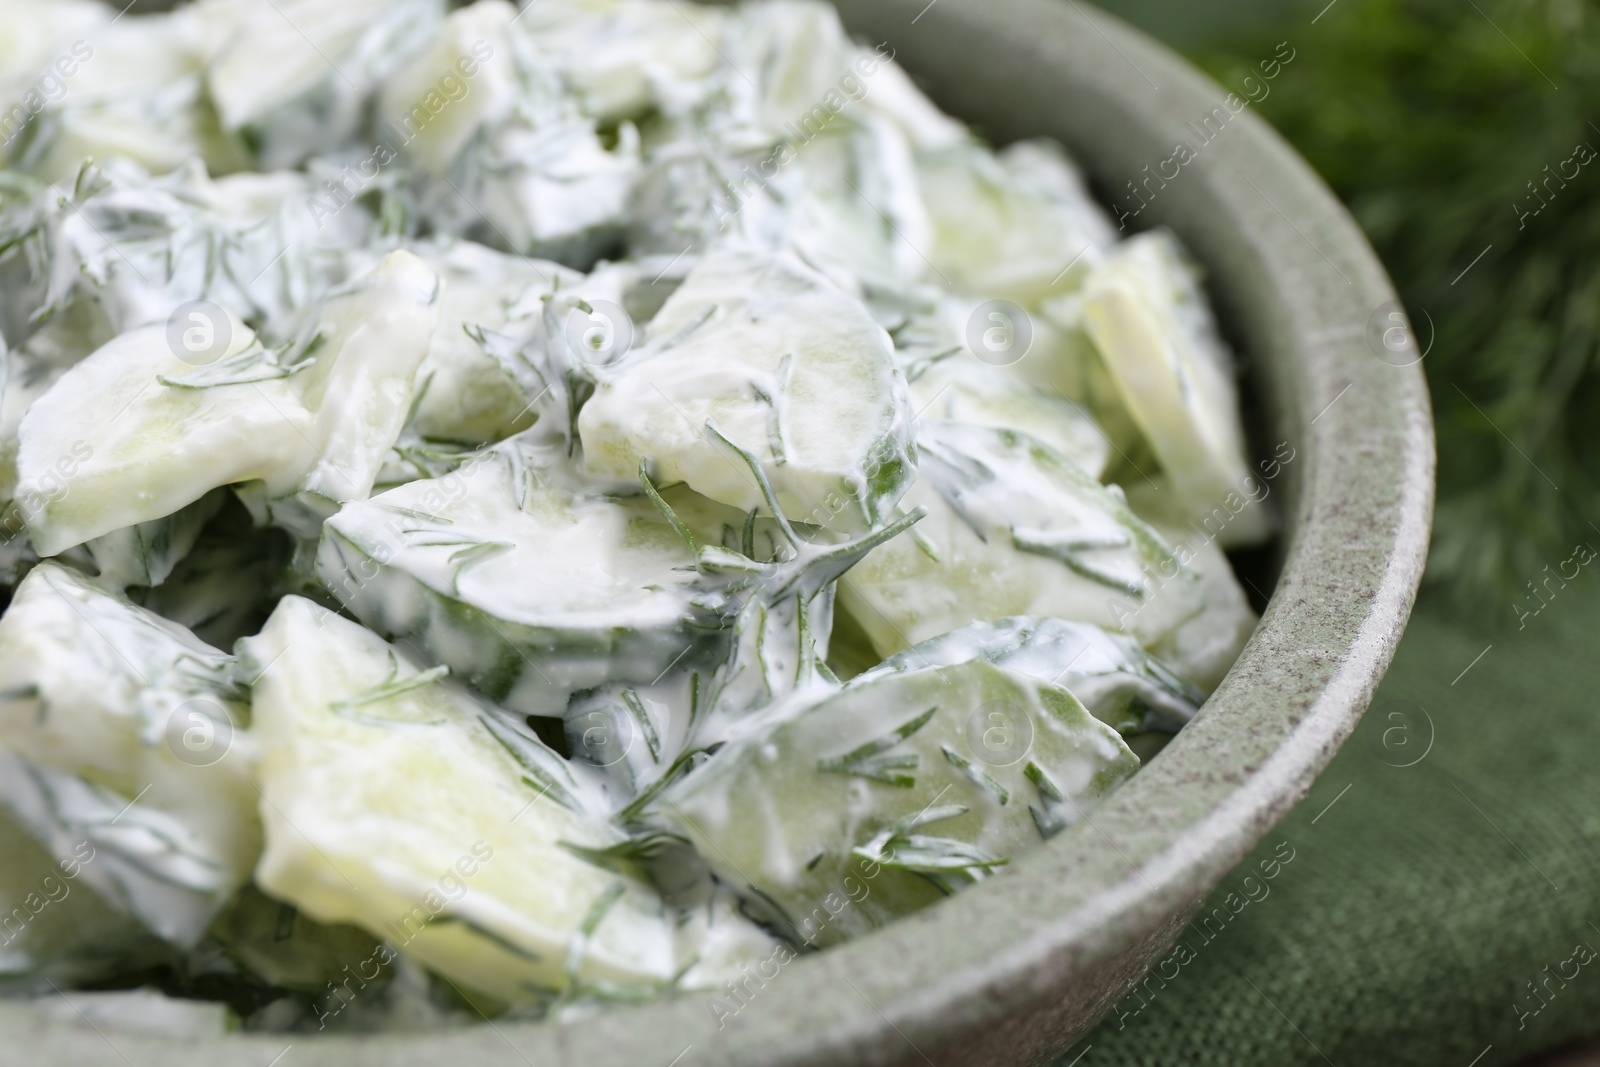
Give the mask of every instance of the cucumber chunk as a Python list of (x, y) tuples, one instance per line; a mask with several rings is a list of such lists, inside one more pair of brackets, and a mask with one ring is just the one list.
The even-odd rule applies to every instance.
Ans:
[(921, 478), (906, 501), (927, 508), (929, 515), (911, 535), (881, 547), (841, 579), (840, 598), (884, 656), (976, 621), (994, 621), (1010, 615), (1032, 615), (1082, 621), (1129, 634), (1148, 647), (1202, 609), (1197, 578), (1182, 565), (1157, 533), (1130, 510), (1117, 490), (1102, 486), (1058, 452), (1027, 434), (961, 423), (921, 420), (918, 427)]
[(470, 242), (455, 242), (418, 251), (445, 281), (439, 321), (417, 376), (418, 405), (408, 427), (425, 440), (488, 445), (531, 427), (537, 416), (536, 395), (524, 391), (473, 334), (486, 329), (522, 341), (522, 334), (537, 331), (539, 296), (576, 286), (582, 276), (556, 263), (506, 255)]
[(725, 618), (738, 609), (693, 570), (693, 553), (647, 497), (624, 486), (619, 496), (587, 483), (569, 464), (564, 446), (524, 435), (483, 454), (444, 478), (407, 483), (364, 502), (351, 502), (327, 522), (318, 555), (317, 576), (335, 597), (375, 631), (424, 649), (489, 698), (528, 714), (561, 715), (571, 694), (603, 684), (651, 684), (673, 666), (686, 671), (712, 664), (724, 645)]
[(679, 969), (672, 934), (658, 898), (645, 885), (582, 860), (567, 846), (601, 850), (622, 840), (619, 833), (585, 812), (585, 788), (557, 755), (442, 679), (441, 670), (422, 671), (376, 635), (299, 597), (286, 597), (259, 636), (242, 643), (242, 653), (263, 670), (253, 689), (267, 843), (255, 876), (263, 890), (325, 923), (354, 923), (456, 982), (517, 1004), (533, 1001), (578, 982), (668, 984)]
[(911, 393), (918, 419), (954, 421), (1026, 433), (1061, 453), (1096, 480), (1105, 474), (1110, 458), (1112, 443), (1084, 409), (1060, 396), (1040, 392), (971, 359), (951, 355), (909, 373)]
[[(802, 700), (760, 718), (690, 775), (662, 792), (654, 810), (659, 818), (692, 841), (722, 879), (766, 904), (795, 940), (818, 946), (861, 935), (984, 876), (1053, 832), (1079, 819), (1139, 765), (1113, 729), (1095, 719), (1065, 690), (980, 660), (957, 665), (891, 673), (858, 681), (819, 700)], [(984, 731), (995, 728), (994, 714), (1013, 735), (1015, 750), (997, 758), (980, 744)]]
[(250, 148), (260, 169), (292, 168), (313, 153), (355, 136), (360, 128), (369, 95), (410, 56), (423, 48), (444, 17), (444, 4), (437, 0), (357, 0), (333, 5), (310, 0), (278, 0), (265, 6), (249, 0), (206, 0), (193, 6), (202, 23), (209, 61), (205, 73), (207, 91), (223, 128)]
[(577, 421), (589, 470), (602, 477), (632, 478), (645, 460), (661, 482), (684, 482), (703, 495), (745, 511), (764, 506), (759, 488), (742, 462), (708, 430), (708, 424), (758, 458), (783, 507), (794, 519), (848, 531), (870, 528), (887, 518), (913, 476), (909, 402), (904, 378), (895, 365), (891, 341), (859, 302), (792, 258), (721, 249), (704, 257), (651, 322), (651, 340), (601, 379)]
[(1088, 195), (1076, 168), (1054, 142), (1036, 140), (1019, 142), (998, 153), (971, 141), (918, 154), (917, 165), (921, 189), (935, 232), (929, 255), (937, 278), (947, 287), (976, 296), (1006, 298), (1025, 306), (1077, 287), (1113, 244), (1115, 233), (1103, 210)]
[(948, 666), (979, 659), (1069, 690), (1094, 716), (1126, 735), (1156, 730), (1174, 733), (1190, 720), (1206, 695), (1125, 635), (1111, 634), (1092, 624), (1048, 618), (1008, 617), (992, 623), (976, 622), (901, 651), (860, 676), (861, 683), (882, 675), (937, 666)]
[(304, 342), (292, 349), (267, 350), (239, 320), (229, 317), (230, 345), (216, 362), (197, 368), (172, 352), (164, 323), (128, 331), (65, 373), (25, 414), (19, 432), (19, 500), (34, 501), (26, 517), (34, 547), (45, 557), (107, 533), (171, 514), (221, 485), (261, 479), (270, 495), (337, 501), (365, 497), (410, 408), (413, 376), (438, 318), (438, 277), (411, 253), (394, 252), (359, 286), (328, 300), (314, 317)]
[(404, 157), (422, 173), (433, 175), (442, 172), (480, 130), (493, 128), (504, 121), (515, 104), (518, 86), (508, 29), (518, 16), (515, 7), (505, 0), (480, 0), (448, 14), (427, 45), (387, 79), (376, 101), (381, 133), (394, 136)]
[(0, 621), (0, 747), (17, 766), (0, 777), (0, 799), (24, 825), (59, 852), (87, 839), (102, 855), (83, 875), (113, 906), (137, 917), (151, 932), (181, 945), (193, 945), (220, 908), (247, 879), (260, 847), (253, 769), (254, 751), (231, 657), (199, 641), (182, 628), (97, 587), (91, 580), (49, 561), (29, 572)]
[(248, 157), (221, 131), (201, 83), (205, 59), (202, 21), (192, 9), (182, 8), (138, 18), (117, 18), (74, 41), (69, 37), (52, 42), (53, 51), (31, 76), (37, 80), (51, 70), (50, 61), (67, 63), (75, 70), (55, 100), (45, 100), (27, 128), (8, 140), (12, 164), (52, 181), (70, 181), (86, 158), (132, 160), (154, 173), (167, 173), (198, 157), (215, 174), (246, 167)]
[[(1230, 354), (1220, 338), (1200, 286), (1198, 274), (1170, 234), (1161, 231), (1135, 236), (1117, 247), (1086, 283), (1081, 307), (1087, 331), (1098, 348), (1127, 409), (1144, 434), (1176, 492), (1195, 518), (1207, 517), (1233, 499), (1244, 499), (1256, 482), (1247, 459)], [(1224, 547), (1260, 543), (1272, 529), (1265, 508), (1249, 507), (1233, 517), (1218, 537)]]

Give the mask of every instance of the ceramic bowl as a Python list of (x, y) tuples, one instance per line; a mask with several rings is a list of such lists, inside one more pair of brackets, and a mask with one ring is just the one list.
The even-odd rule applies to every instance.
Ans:
[[(1120, 201), (1133, 229), (1163, 224), (1177, 232), (1206, 268), (1211, 296), (1243, 363), (1252, 447), (1264, 458), (1283, 445), (1295, 454), (1271, 485), (1283, 530), (1275, 548), (1243, 570), (1270, 598), (1251, 643), (1191, 726), (1088, 818), (985, 883), (862, 940), (793, 961), (748, 983), (737, 1001), (692, 994), (565, 1024), (493, 1024), (447, 1033), (328, 1038), (239, 1035), (222, 1040), (174, 1042), (51, 1022), (18, 1003), (0, 1004), (0, 1062), (16, 1064), (405, 1067), (443, 1064), (630, 1067), (1042, 1064), (1067, 1047), (1160, 956), (1212, 887), (1300, 797), (1357, 722), (1391, 657), (1409, 613), (1428, 544), (1434, 461), (1429, 402), (1422, 375), (1395, 324), (1392, 286), (1358, 228), (1320, 180), (1250, 108), (1243, 88), (1233, 97), (1156, 42), (1076, 0), (852, 0), (840, 5), (849, 30), (870, 43), (886, 42), (937, 102), (996, 143), (1039, 134), (1058, 138), (1077, 155), (1103, 199)], [(1195, 158), (1171, 163), (1181, 143)]]

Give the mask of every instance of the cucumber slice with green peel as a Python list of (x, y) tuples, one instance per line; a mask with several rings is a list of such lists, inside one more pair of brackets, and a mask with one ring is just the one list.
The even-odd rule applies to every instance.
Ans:
[(606, 822), (584, 813), (583, 786), (557, 755), (445, 681), (441, 670), (421, 670), (378, 636), (299, 597), (284, 598), (262, 634), (241, 644), (244, 656), (263, 667), (254, 688), (256, 727), (262, 743), (261, 770), (266, 847), (255, 876), (262, 889), (322, 922), (358, 925), (454, 981), (513, 1003), (528, 1003), (583, 982), (659, 987), (670, 984), (681, 965), (661, 902), (646, 885), (583, 860), (572, 849), (602, 850), (623, 840)]
[[(1249, 494), (1258, 483), (1247, 459), (1230, 356), (1219, 335), (1201, 288), (1198, 274), (1170, 234), (1160, 231), (1136, 236), (1117, 247), (1086, 283), (1082, 306), (1086, 330), (1098, 348), (1127, 409), (1144, 434), (1174, 490), (1195, 517), (1206, 516)], [(1260, 543), (1272, 529), (1265, 509), (1250, 507), (1228, 524), (1218, 537), (1224, 547)]]
[(190, 945), (248, 876), (260, 845), (248, 710), (234, 675), (233, 658), (199, 641), (182, 628), (103, 590), (76, 572), (47, 561), (29, 572), (0, 621), (0, 746), (34, 766), (34, 771), (6, 776), (4, 801), (42, 838), (47, 831), (85, 836), (106, 854), (94, 877), (104, 896), (167, 940)]
[(670, 669), (689, 670), (714, 664), (726, 642), (722, 632), (739, 607), (693, 569), (695, 555), (645, 494), (625, 487), (617, 494), (589, 484), (570, 465), (564, 444), (523, 436), (487, 452), (441, 479), (408, 483), (366, 501), (349, 503), (325, 525), (316, 573), (327, 589), (362, 621), (386, 636), (420, 647), (491, 699), (528, 714), (561, 715), (572, 693), (607, 683), (649, 685)]
[(1116, 489), (1104, 487), (1058, 452), (1027, 434), (961, 423), (920, 420), (918, 427), (921, 476), (905, 502), (927, 508), (929, 515), (909, 537), (887, 543), (841, 579), (840, 597), (884, 656), (976, 621), (993, 621), (1011, 615), (1036, 615), (1088, 622), (1131, 635), (1148, 647), (1202, 609), (1197, 578), (1180, 564), (1158, 534), (1132, 512)]
[(708, 430), (708, 424), (757, 458), (791, 518), (847, 532), (871, 528), (887, 519), (913, 476), (909, 397), (887, 335), (860, 302), (792, 258), (724, 248), (704, 257), (650, 323), (651, 340), (603, 375), (577, 420), (589, 470), (602, 477), (631, 478), (643, 459), (662, 482), (683, 482), (703, 495), (745, 511), (764, 506), (759, 489), (742, 462)]
[[(691, 774), (663, 791), (651, 807), (656, 816), (692, 842), (724, 881), (769, 906), (796, 941), (819, 946), (862, 935), (991, 872), (1058, 829), (1074, 823), (1139, 765), (1114, 730), (1092, 716), (1064, 689), (979, 660), (957, 665), (892, 673), (856, 682), (820, 699), (801, 699), (761, 717)], [(1013, 742), (1002, 757), (973, 742), (995, 726), (990, 716), (999, 715)]]
[(1096, 625), (1050, 618), (1008, 617), (992, 623), (977, 622), (908, 648), (859, 676), (863, 683), (879, 676), (930, 667), (948, 666), (979, 659), (1069, 690), (1094, 716), (1126, 735), (1154, 730), (1175, 732), (1190, 720), (1206, 695), (1127, 636), (1108, 633)]

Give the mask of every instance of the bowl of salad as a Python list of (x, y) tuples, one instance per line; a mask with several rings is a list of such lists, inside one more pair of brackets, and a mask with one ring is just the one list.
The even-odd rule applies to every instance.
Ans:
[(1300, 796), (1364, 711), (1408, 615), (1428, 541), (1433, 459), (1429, 404), (1402, 308), (1349, 216), (1248, 106), (1293, 66), (1288, 41), (1231, 93), (1108, 16), (1046, 0), (789, 0), (706, 6), (673, 0), (396, 1), (200, 0), (155, 13), (79, 1), (11, 0), (0, 58), (0, 320), (6, 368), (0, 415), (0, 1029), (25, 1062), (724, 1064), (1044, 1063), (1084, 1031), (1166, 948), (1209, 890)]

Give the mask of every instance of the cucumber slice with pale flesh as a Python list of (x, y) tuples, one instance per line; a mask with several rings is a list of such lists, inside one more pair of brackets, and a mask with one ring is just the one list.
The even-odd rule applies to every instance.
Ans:
[(361, 627), (297, 597), (285, 598), (261, 635), (244, 643), (244, 655), (264, 667), (254, 689), (267, 845), (255, 877), (263, 889), (321, 921), (358, 924), (454, 981), (512, 1003), (528, 1003), (577, 986), (665, 988), (683, 967), (662, 903), (646, 885), (580, 857), (619, 844), (622, 835), (584, 810), (590, 792), (556, 754), (446, 681), (443, 669), (418, 670), (404, 654)]
[(268, 351), (238, 319), (204, 325), (213, 331), (229, 330), (228, 347), (215, 362), (198, 367), (174, 353), (165, 324), (127, 331), (64, 374), (28, 411), (20, 427), (18, 504), (23, 508), (35, 548), (46, 557), (115, 530), (172, 514), (218, 486), (260, 479), (270, 495), (334, 502), (365, 497), (410, 408), (414, 375), (438, 318), (438, 276), (411, 253), (395, 252), (358, 286), (329, 300), (316, 314), (303, 344)]
[(977, 622), (908, 648), (859, 676), (861, 683), (882, 675), (980, 659), (1067, 689), (1096, 717), (1126, 735), (1151, 730), (1175, 732), (1191, 719), (1206, 695), (1125, 635), (1113, 634), (1091, 624), (1048, 618), (1008, 617), (992, 623)]
[(4, 801), (42, 839), (54, 834), (67, 844), (86, 838), (103, 853), (86, 875), (107, 899), (167, 940), (191, 945), (237, 888), (247, 880), (260, 846), (248, 710), (233, 674), (231, 657), (199, 641), (182, 628), (103, 590), (76, 572), (47, 561), (30, 571), (0, 622), (0, 746), (31, 766), (3, 777)]
[(841, 598), (882, 655), (890, 654), (976, 621), (993, 621), (1010, 615), (1032, 615), (1084, 621), (1131, 635), (1148, 647), (1201, 609), (1196, 577), (1181, 565), (1158, 534), (1135, 515), (1115, 489), (1104, 487), (1055, 450), (1025, 434), (962, 423), (921, 420), (918, 427), (921, 477), (906, 501), (927, 508), (929, 515), (910, 536), (885, 544), (841, 579)]
[(790, 518), (847, 532), (870, 528), (886, 519), (913, 476), (909, 399), (888, 338), (861, 303), (794, 259), (725, 249), (705, 256), (651, 322), (651, 340), (602, 377), (578, 419), (588, 469), (599, 476), (631, 479), (645, 460), (660, 483), (685, 482), (700, 494), (746, 511), (765, 505), (748, 470), (708, 427), (757, 456)]
[[(849, 685), (834, 694), (773, 709), (689, 775), (662, 792), (652, 809), (659, 818), (692, 841), (722, 879), (766, 904), (797, 941), (818, 946), (861, 935), (986, 875), (1057, 830), (1078, 821), (1106, 792), (1135, 771), (1139, 762), (1111, 728), (1093, 717), (1065, 690), (981, 661), (887, 674)], [(995, 727), (990, 715), (999, 715), (1013, 743), (1000, 755), (972, 741)]]
[(350, 503), (327, 522), (316, 565), (321, 582), (359, 618), (380, 633), (419, 646), (489, 698), (530, 714), (561, 715), (572, 693), (606, 683), (651, 684), (672, 667), (688, 670), (715, 662), (727, 619), (737, 609), (693, 570), (693, 553), (643, 492), (607, 493), (570, 468), (564, 445), (520, 436), (440, 479), (411, 482), (366, 501)]
[[(1169, 233), (1140, 234), (1117, 247), (1086, 283), (1082, 304), (1083, 320), (1133, 420), (1138, 424), (1176, 492), (1194, 517), (1210, 517), (1234, 501), (1245, 501), (1258, 483), (1248, 463), (1229, 353), (1221, 341), (1199, 285), (1198, 275)], [(1267, 509), (1251, 505), (1232, 515), (1218, 536), (1223, 547), (1259, 543), (1271, 530)]]

